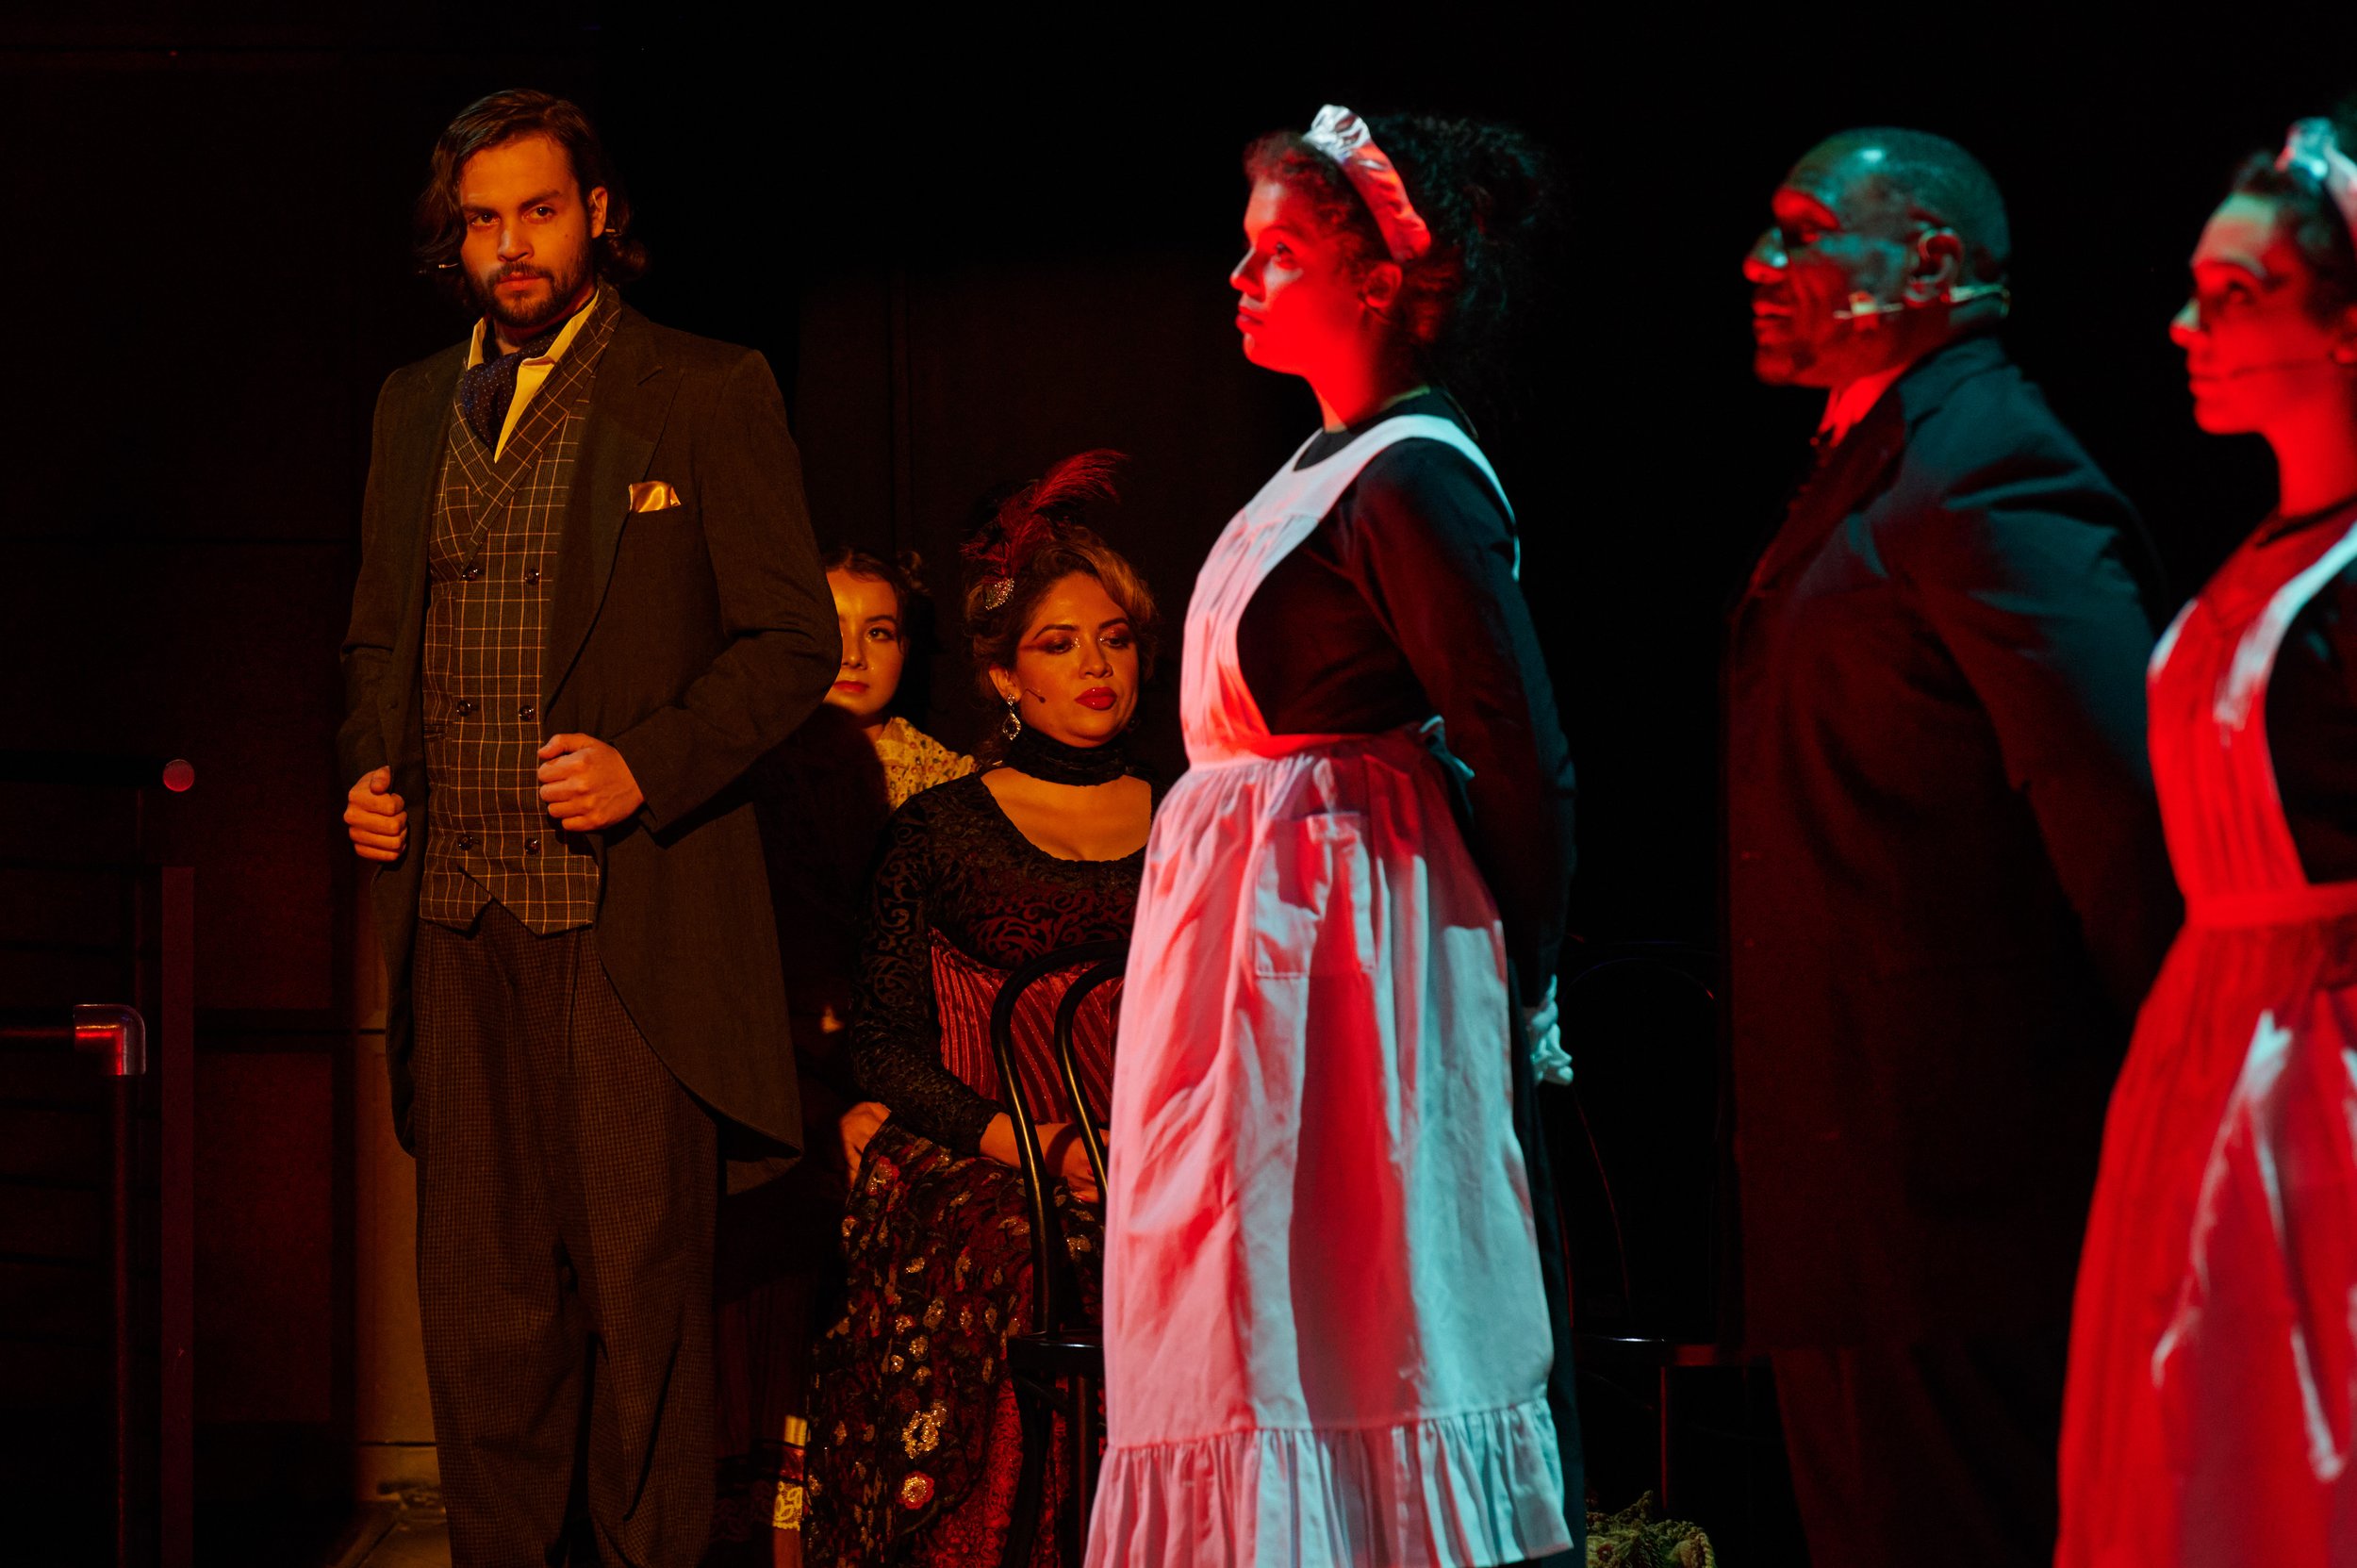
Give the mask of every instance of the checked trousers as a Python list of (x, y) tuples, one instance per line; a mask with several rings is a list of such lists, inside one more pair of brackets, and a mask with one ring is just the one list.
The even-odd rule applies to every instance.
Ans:
[(693, 1568), (704, 1550), (713, 1500), (711, 1326), (713, 1242), (720, 1170), (714, 1122), (665, 1067), (626, 1014), (598, 956), (593, 928), (536, 936), (494, 901), (467, 933), (421, 921), (415, 966), (419, 1279), (425, 1356), (454, 1568), (560, 1563), (586, 1529), (604, 1568)]

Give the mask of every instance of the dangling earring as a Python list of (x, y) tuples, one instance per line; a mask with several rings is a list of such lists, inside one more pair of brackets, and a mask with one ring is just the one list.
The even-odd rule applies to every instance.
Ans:
[(1019, 715), (1019, 699), (1006, 699), (1006, 716), (1000, 729), (1000, 734), (1003, 740), (1010, 743), (1018, 738), (1024, 727)]

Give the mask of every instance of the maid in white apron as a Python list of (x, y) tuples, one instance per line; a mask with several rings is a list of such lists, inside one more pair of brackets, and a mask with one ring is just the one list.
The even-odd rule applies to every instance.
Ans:
[[(1358, 117), (1329, 107), (1306, 137), (1277, 133), (1248, 152), (1250, 252), (1234, 274), (1247, 356), (1311, 382), (1327, 424), (1229, 524), (1200, 573), (1187, 618), (1181, 702), (1191, 769), (1168, 793), (1149, 842), (1115, 1060), (1107, 1240), (1108, 1435), (1087, 1559), (1095, 1568), (1263, 1563), (1341, 1568), (1514, 1563), (1580, 1551), (1577, 1431), (1568, 1400), (1548, 1398), (1558, 1355), (1516, 1103), (1516, 1006), (1545, 1012), (1570, 876), (1570, 765), (1528, 612), (1515, 584), (1511, 512), (1452, 400), (1427, 385), (1489, 325), (1457, 309), (1474, 267), (1495, 265), (1530, 187), (1510, 136), (1410, 118), (1378, 123), (1388, 157)], [(1478, 204), (1487, 231), (1480, 256), (1467, 257), (1462, 230)], [(1459, 828), (1459, 780), (1474, 842)]]

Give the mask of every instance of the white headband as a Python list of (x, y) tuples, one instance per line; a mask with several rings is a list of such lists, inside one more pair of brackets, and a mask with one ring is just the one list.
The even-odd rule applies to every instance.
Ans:
[(2297, 169), (2316, 180), (2333, 203), (2357, 239), (2357, 163), (2339, 148), (2334, 124), (2324, 118), (2306, 118), (2292, 124), (2276, 164), (2278, 171)]
[(1393, 261), (1405, 266), (1421, 258), (1431, 250), (1432, 239), (1428, 226), (1416, 211), (1392, 161), (1374, 141), (1365, 122), (1346, 107), (1329, 104), (1322, 107), (1303, 140), (1336, 163), (1370, 209)]

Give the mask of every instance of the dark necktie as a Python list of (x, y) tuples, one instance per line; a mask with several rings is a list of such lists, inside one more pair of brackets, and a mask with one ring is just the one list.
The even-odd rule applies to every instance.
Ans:
[(1829, 464), (1839, 444), (1831, 427), (1822, 425), (1812, 435), (1808, 460), (1788, 504), (1795, 503), (1813, 487)]
[(517, 352), (497, 355), (464, 371), (460, 388), (460, 409), (462, 417), (487, 453), (495, 450), (517, 388), (519, 374), (524, 360), (547, 354), (564, 325), (560, 324), (525, 342)]
[(1784, 564), (1779, 548), (1786, 544), (1785, 532), (1831, 463), (1839, 446), (1829, 427), (1821, 427), (1811, 437), (1809, 460), (1787, 502), (1782, 519), (1768, 538), (1755, 561), (1749, 582), (1749, 591), (1756, 592), (1770, 586)]

